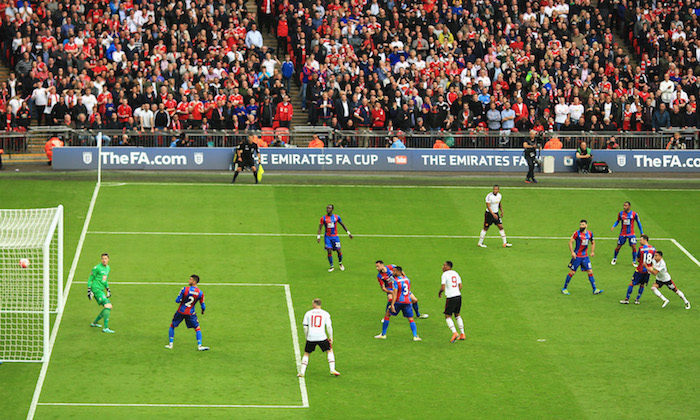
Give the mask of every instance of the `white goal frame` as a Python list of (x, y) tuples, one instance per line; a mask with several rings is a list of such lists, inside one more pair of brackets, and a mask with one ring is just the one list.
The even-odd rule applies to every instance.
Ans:
[[(0, 267), (0, 287), (12, 288), (23, 280), (40, 283), (34, 291), (42, 290), (39, 295), (28, 291), (32, 286), (18, 293), (17, 300), (4, 294), (0, 298), (0, 318), (8, 314), (10, 318), (26, 316), (28, 320), (33, 316), (41, 316), (41, 349), (31, 349), (23, 355), (20, 350), (12, 350), (26, 344), (33, 345), (30, 332), (23, 337), (16, 330), (10, 329), (8, 335), (0, 334), (0, 362), (45, 362), (49, 350), (51, 329), (50, 321), (52, 314), (62, 313), (64, 305), (63, 275), (64, 207), (60, 205), (54, 208), (38, 209), (0, 209), (0, 252), (4, 257), (2, 263), (6, 267)], [(32, 256), (29, 267), (12, 269), (8, 265), (19, 264), (19, 257)], [(22, 270), (30, 270), (23, 279)], [(31, 224), (32, 216), (36, 222)]]

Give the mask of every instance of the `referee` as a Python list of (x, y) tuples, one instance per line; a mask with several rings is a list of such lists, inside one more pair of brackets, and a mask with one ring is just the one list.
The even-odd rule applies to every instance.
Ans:
[(236, 179), (241, 171), (246, 168), (251, 168), (256, 184), (258, 183), (257, 170), (255, 163), (255, 154), (260, 161), (260, 154), (257, 143), (253, 142), (253, 136), (249, 136), (246, 142), (242, 142), (237, 149), (234, 161), (236, 167), (233, 179), (231, 183), (235, 183)]
[[(439, 299), (444, 291), (446, 299), (444, 314), (446, 319), (446, 323), (452, 333), (451, 344), (458, 340), (465, 340), (466, 338), (463, 321), (460, 315), (462, 299), (461, 297), (462, 281), (460, 275), (452, 269), (453, 265), (452, 261), (444, 261), (442, 268), (441, 286), (438, 295)], [(458, 334), (454, 321), (456, 322), (461, 334)], [(454, 314), (454, 320), (452, 318)]]
[(535, 183), (539, 182), (534, 178), (534, 170), (537, 152), (539, 146), (536, 139), (537, 131), (531, 129), (529, 139), (523, 142), (524, 154), (526, 160), (528, 165), (528, 171), (525, 183)]

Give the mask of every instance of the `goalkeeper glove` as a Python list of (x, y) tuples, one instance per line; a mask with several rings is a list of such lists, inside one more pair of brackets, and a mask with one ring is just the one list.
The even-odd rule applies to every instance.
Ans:
[(107, 298), (110, 298), (111, 296), (111, 290), (108, 288), (106, 288), (107, 292)]
[(93, 296), (94, 298), (94, 294), (91, 289), (92, 288), (88, 288), (87, 291), (87, 296), (89, 300), (92, 300)]

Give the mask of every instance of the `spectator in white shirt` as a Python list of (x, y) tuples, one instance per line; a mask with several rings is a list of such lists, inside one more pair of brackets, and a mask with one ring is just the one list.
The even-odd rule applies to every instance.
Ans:
[(557, 132), (564, 123), (565, 123), (567, 118), (569, 114), (569, 106), (565, 102), (565, 98), (559, 96), (559, 102), (554, 108), (555, 117), (555, 121)]
[(263, 45), (263, 38), (261, 33), (257, 29), (256, 23), (251, 25), (251, 30), (247, 32), (245, 39), (245, 43), (246, 47), (251, 48), (261, 48)]

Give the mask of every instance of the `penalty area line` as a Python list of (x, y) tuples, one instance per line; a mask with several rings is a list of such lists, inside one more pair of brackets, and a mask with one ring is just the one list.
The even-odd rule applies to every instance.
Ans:
[[(235, 286), (266, 287), (285, 287), (289, 284), (258, 283), (217, 283), (213, 282), (211, 283), (201, 283), (204, 287), (215, 286)], [(180, 286), (185, 287), (183, 282), (175, 283), (177, 282), (110, 282), (109, 285), (148, 285), (171, 286)], [(87, 281), (75, 281), (74, 284), (87, 284)]]
[(219, 405), (193, 404), (167, 404), (145, 403), (70, 403), (39, 403), (40, 406), (61, 406), (84, 407), (152, 407), (175, 408), (248, 408), (271, 409), (291, 409), (306, 408), (309, 406), (299, 405), (245, 405), (241, 404)]

